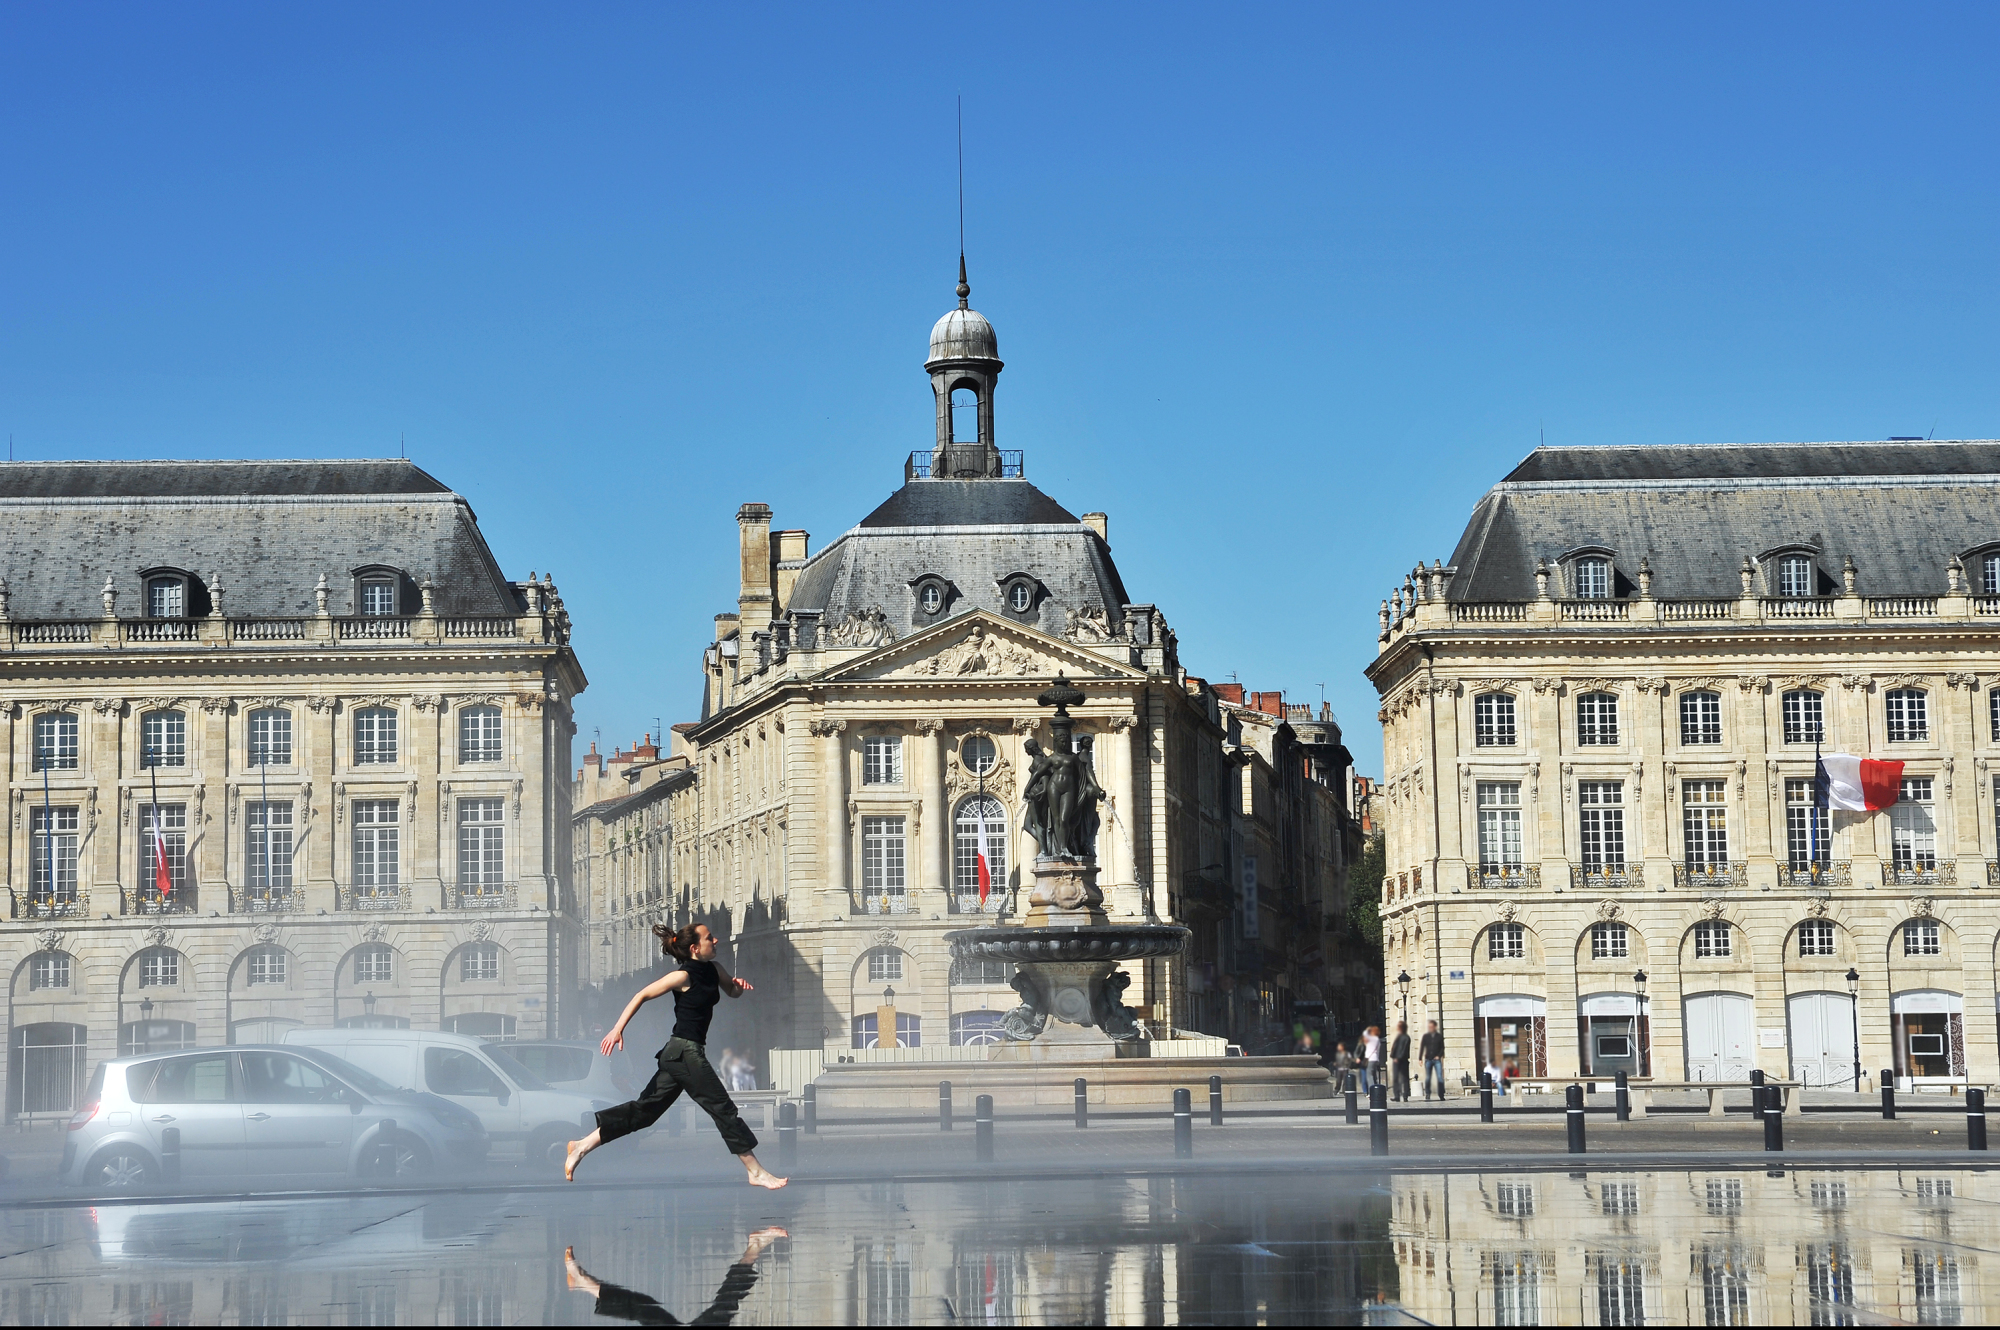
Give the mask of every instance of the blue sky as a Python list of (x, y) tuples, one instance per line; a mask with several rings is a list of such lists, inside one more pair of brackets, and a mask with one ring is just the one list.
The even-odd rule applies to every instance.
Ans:
[(600, 727), (606, 747), (694, 714), (712, 614), (734, 607), (735, 507), (755, 499), (822, 545), (885, 498), (932, 427), (924, 341), (956, 278), (953, 97), (965, 95), (967, 238), (974, 296), (1001, 336), (998, 442), (1026, 450), (1028, 476), (1075, 512), (1105, 508), (1127, 588), (1167, 612), (1193, 672), (1334, 703), (1365, 772), (1381, 769), (1371, 687), (1376, 604), (1417, 558), (1448, 557), (1471, 504), (1545, 435), (1551, 444), (2000, 435), (1995, 306), (1998, 10), (1991, 6), (1002, 6), (964, 12), (933, 6), (3, 4), (0, 31), (0, 422), (23, 458), (394, 456), (398, 447), (470, 498), (507, 572), (554, 571), (592, 684), (579, 703), (580, 750)]

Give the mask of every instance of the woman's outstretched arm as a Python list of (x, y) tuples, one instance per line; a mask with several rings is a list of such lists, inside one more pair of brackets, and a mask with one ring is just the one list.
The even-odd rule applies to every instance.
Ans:
[(604, 1038), (600, 1046), (603, 1055), (608, 1056), (622, 1047), (622, 1034), (630, 1020), (647, 1001), (657, 998), (686, 985), (688, 978), (686, 970), (680, 970), (655, 981), (638, 991), (627, 1005), (614, 1027)]
[(746, 980), (732, 977), (720, 963), (716, 963), (716, 968), (720, 977), (719, 991), (734, 999), (746, 992), (754, 991), (754, 986)]

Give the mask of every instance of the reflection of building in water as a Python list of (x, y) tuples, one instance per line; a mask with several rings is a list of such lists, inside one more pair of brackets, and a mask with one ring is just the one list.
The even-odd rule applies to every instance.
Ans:
[(1391, 1233), (1404, 1308), (1430, 1323), (1462, 1325), (1851, 1324), (1878, 1316), (1923, 1324), (1983, 1324), (2000, 1291), (1995, 1261), (1981, 1255), (2000, 1239), (2000, 1220), (1991, 1204), (2000, 1186), (1981, 1172), (1943, 1170), (1744, 1173), (1413, 1175), (1393, 1180)]

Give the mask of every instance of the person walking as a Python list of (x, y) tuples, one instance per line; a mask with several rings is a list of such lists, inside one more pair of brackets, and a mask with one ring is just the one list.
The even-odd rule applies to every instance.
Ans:
[(1382, 1044), (1379, 1026), (1370, 1026), (1364, 1031), (1360, 1055), (1361, 1065), (1361, 1088), (1363, 1093), (1371, 1093), (1382, 1073)]
[(563, 1170), (570, 1181), (583, 1158), (603, 1144), (654, 1124), (685, 1091), (713, 1118), (729, 1150), (743, 1162), (750, 1185), (773, 1189), (785, 1186), (787, 1179), (770, 1174), (755, 1158), (756, 1137), (744, 1122), (706, 1055), (705, 1044), (714, 1009), (722, 993), (734, 998), (754, 989), (747, 981), (732, 977), (713, 961), (717, 940), (705, 924), (692, 924), (675, 931), (658, 924), (652, 929), (664, 952), (682, 963), (682, 968), (644, 987), (631, 999), (613, 1029), (601, 1041), (600, 1050), (607, 1058), (622, 1047), (623, 1030), (646, 1001), (674, 993), (676, 1018), (672, 1036), (657, 1056), (658, 1071), (637, 1099), (595, 1113), (596, 1128), (583, 1139), (571, 1141)]
[(1419, 1053), (1422, 1060), (1424, 1093), (1426, 1101), (1430, 1101), (1432, 1084), (1435, 1077), (1438, 1098), (1441, 1102), (1446, 1098), (1443, 1065), (1443, 1040), (1437, 1020), (1431, 1020), (1420, 1042)]
[(1391, 1044), (1389, 1056), (1392, 1068), (1391, 1094), (1394, 1100), (1407, 1102), (1410, 1097), (1410, 1067), (1411, 1045), (1406, 1022), (1400, 1020), (1397, 1024), (1397, 1033)]

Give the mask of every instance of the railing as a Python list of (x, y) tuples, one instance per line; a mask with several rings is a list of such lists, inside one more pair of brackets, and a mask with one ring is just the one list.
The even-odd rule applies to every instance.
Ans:
[(1981, 616), (1989, 616), (2000, 615), (2000, 596), (1983, 596), (1972, 599), (1971, 606), (1973, 614)]
[(196, 640), (199, 635), (199, 621), (184, 619), (147, 619), (125, 621), (122, 625), (124, 639), (129, 642), (178, 642)]
[(1788, 865), (1780, 869), (1781, 886), (1827, 889), (1846, 889), (1852, 886), (1851, 861), (1834, 861), (1829, 864), (1824, 863), (1802, 867)]
[(512, 619), (490, 618), (451, 618), (440, 620), (441, 635), (446, 638), (496, 639), (511, 639), (517, 637), (517, 622)]
[(336, 908), (343, 912), (356, 911), (401, 911), (410, 909), (410, 895), (399, 886), (379, 885), (359, 888), (348, 884), (336, 884)]
[(30, 893), (21, 900), (22, 917), (33, 919), (62, 918), (87, 918), (89, 913), (89, 899), (87, 890), (78, 888), (67, 892), (47, 893)]
[(1913, 864), (1901, 866), (1888, 861), (1882, 864), (1882, 878), (1884, 886), (1956, 886), (1956, 862), (1949, 860), (1937, 860), (1929, 867)]
[(1579, 866), (1571, 866), (1571, 889), (1582, 890), (1611, 890), (1637, 888), (1644, 886), (1643, 865), (1634, 864), (1616, 868), (1589, 869)]
[(341, 640), (373, 640), (406, 639), (411, 636), (411, 621), (407, 618), (388, 616), (364, 616), (356, 618), (334, 619), (335, 637)]
[[(906, 462), (906, 479), (932, 478), (936, 448), (912, 451)], [(999, 478), (1022, 478), (1024, 474), (1024, 450), (994, 450), (998, 454), (1000, 466)], [(957, 443), (946, 446), (949, 451), (978, 455), (982, 469), (987, 445), (982, 443)]]
[(951, 897), (951, 913), (956, 914), (998, 914), (1007, 900), (1007, 888), (996, 886), (986, 894), (986, 904), (980, 905), (978, 892), (959, 892)]
[(17, 642), (27, 644), (66, 643), (87, 642), (91, 640), (92, 626), (88, 621), (56, 621), (52, 622), (23, 622), (14, 624)]
[(1727, 864), (1693, 864), (1677, 863), (1673, 865), (1675, 888), (1682, 890), (1707, 890), (1719, 888), (1743, 888), (1747, 883), (1747, 863), (1736, 862)]
[(1540, 889), (1541, 865), (1475, 865), (1467, 864), (1468, 890), (1483, 890)]
[(908, 914), (911, 909), (908, 892), (899, 892), (892, 894), (863, 897), (861, 913), (872, 915), (893, 914)]
[(1802, 598), (1789, 597), (1785, 598), (1764, 598), (1762, 602), (1764, 616), (1768, 619), (1813, 619), (1832, 618), (1834, 614), (1834, 599), (1830, 597), (1818, 597)]
[(1661, 620), (1667, 622), (1698, 621), (1723, 621), (1732, 618), (1733, 602), (1728, 600), (1663, 600), (1658, 602), (1658, 612)]
[(1451, 616), (1454, 622), (1518, 622), (1526, 620), (1528, 607), (1525, 603), (1451, 603)]
[(136, 915), (192, 914), (199, 912), (191, 887), (174, 891), (163, 897), (154, 885), (123, 892), (126, 913)]
[(247, 641), (303, 640), (307, 636), (306, 627), (307, 621), (303, 619), (257, 619), (253, 620), (231, 620), (232, 639)]
[(271, 913), (304, 911), (306, 894), (301, 889), (290, 887), (269, 888), (232, 888), (233, 913)]
[(1937, 599), (1933, 597), (1872, 597), (1867, 600), (1867, 612), (1870, 619), (1908, 617), (1934, 617), (1937, 612)]
[(515, 883), (472, 886), (460, 885), (455, 888), (456, 903), (458, 909), (513, 909), (517, 907), (517, 889)]
[(1625, 620), (1630, 618), (1629, 602), (1604, 599), (1568, 600), (1560, 602), (1560, 616), (1564, 621), (1573, 622), (1606, 621)]

